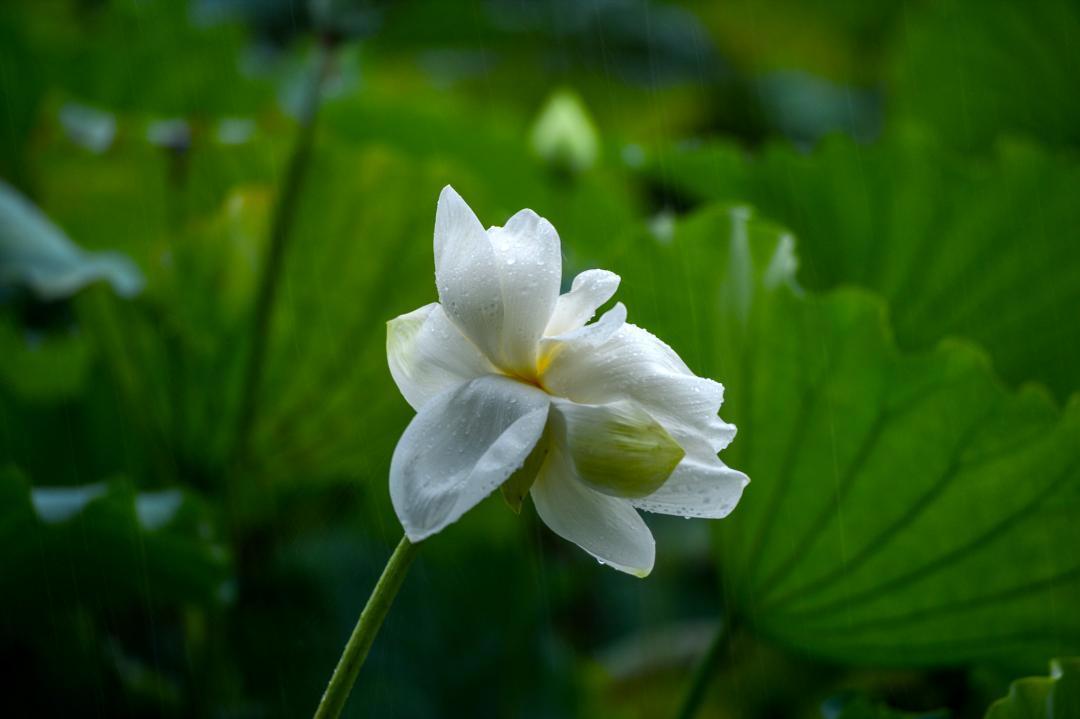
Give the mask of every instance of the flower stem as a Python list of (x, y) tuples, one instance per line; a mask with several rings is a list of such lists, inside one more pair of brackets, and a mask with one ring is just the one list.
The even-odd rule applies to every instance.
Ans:
[(685, 694), (678, 715), (678, 719), (693, 719), (699, 710), (711, 680), (715, 674), (717, 666), (728, 648), (732, 635), (730, 619), (725, 618), (718, 626), (708, 648), (696, 667), (689, 688)]
[(403, 537), (388, 562), (359, 618), (347, 643), (314, 715), (315, 719), (337, 719), (342, 711), (361, 668), (413, 560), (419, 545), (411, 543), (407, 537)]
[(250, 433), (257, 411), (273, 312), (289, 235), (313, 146), (315, 125), (323, 86), (332, 64), (334, 50), (332, 41), (324, 41), (318, 45), (318, 56), (299, 111), (299, 126), (270, 226), (268, 249), (255, 302), (246, 370), (240, 397), (230, 465), (245, 461)]

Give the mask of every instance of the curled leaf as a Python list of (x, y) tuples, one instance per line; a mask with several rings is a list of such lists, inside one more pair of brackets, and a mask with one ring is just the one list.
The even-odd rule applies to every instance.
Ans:
[(107, 281), (121, 297), (132, 297), (142, 289), (144, 282), (142, 274), (130, 259), (117, 253), (109, 252), (90, 253), (80, 248), (58, 227), (27, 199), (6, 183), (0, 182), (0, 285), (25, 286), (41, 299), (46, 301), (66, 298), (95, 281)]

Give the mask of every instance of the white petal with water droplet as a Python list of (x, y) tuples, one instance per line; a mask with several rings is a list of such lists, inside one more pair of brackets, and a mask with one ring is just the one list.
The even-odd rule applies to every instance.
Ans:
[(617, 304), (594, 323), (567, 332), (563, 334), (544, 338), (540, 340), (540, 367), (545, 368), (549, 366), (552, 360), (563, 344), (570, 343), (579, 353), (590, 347), (595, 348), (601, 346), (616, 333), (625, 322), (627, 314), (625, 306), (621, 303)]
[(503, 227), (491, 227), (489, 237), (499, 263), (503, 308), (503, 323), (499, 348), (499, 361), (508, 370), (530, 374), (535, 368), (539, 341), (557, 303), (561, 278), (561, 254), (559, 236), (550, 222), (526, 208), (512, 216)]
[(599, 346), (583, 341), (567, 340), (553, 356), (543, 376), (544, 385), (554, 394), (583, 404), (602, 404), (628, 398), (640, 405), (663, 425), (690, 454), (703, 442), (714, 454), (727, 446), (734, 437), (735, 427), (717, 417), (723, 398), (723, 386), (714, 381), (695, 376), (671, 348), (643, 329), (627, 322)]
[(438, 303), (432, 303), (387, 322), (387, 355), (391, 374), (404, 397), (414, 409), (419, 410), (427, 402), (439, 394), (466, 381), (488, 374), (494, 374), (498, 371), (477, 348), (460, 331), (449, 319)]
[(724, 518), (733, 510), (749, 480), (745, 474), (727, 467), (715, 454), (706, 452), (688, 452), (668, 479), (653, 493), (645, 497), (631, 500), (634, 506), (645, 511), (691, 518)]
[(493, 227), (486, 232), (473, 212), (453, 189), (447, 186), (440, 196), (436, 215), (435, 248), (436, 278), (440, 300), (449, 317), (493, 362), (506, 370), (523, 374), (533, 372), (536, 360), (537, 346), (557, 301), (561, 274), (560, 239), (551, 224), (531, 210), (522, 210), (509, 219), (504, 227)]
[(582, 327), (595, 315), (596, 311), (614, 295), (620, 283), (620, 277), (615, 273), (599, 269), (585, 270), (576, 276), (571, 286), (571, 290), (558, 298), (555, 308), (544, 332), (545, 336), (554, 336), (563, 334)]
[[(521, 210), (502, 227), (484, 228), (460, 196), (447, 186), (439, 198), (435, 232), (436, 281), (442, 305), (430, 305), (389, 322), (388, 355), (392, 374), (408, 401), (420, 411), (401, 438), (391, 464), (391, 498), (408, 536), (416, 542), (449, 525), (520, 468), (542, 437), (549, 451), (530, 491), (542, 519), (557, 533), (581, 546), (601, 562), (643, 577), (653, 568), (654, 542), (637, 509), (689, 517), (722, 517), (731, 512), (748, 480), (716, 457), (735, 435), (735, 428), (716, 416), (724, 397), (721, 384), (695, 375), (671, 348), (643, 329), (626, 323), (627, 309), (619, 302), (593, 324), (586, 324), (617, 289), (619, 276), (599, 269), (580, 273), (567, 294), (558, 296), (561, 268), (559, 238), (551, 224), (530, 210)], [(549, 411), (553, 401), (570, 411)]]
[(640, 577), (647, 576), (653, 568), (655, 557), (655, 543), (649, 528), (627, 500), (605, 495), (590, 489), (575, 476), (573, 468), (561, 450), (554, 446), (530, 492), (538, 514), (548, 527), (565, 539), (575, 543), (598, 560), (619, 570)]
[(482, 225), (465, 202), (450, 186), (443, 189), (438, 201), (434, 237), (434, 252), (437, 289), (441, 303), (447, 314), (463, 333), (491, 358), (497, 357), (503, 321), (502, 292), (498, 260)]
[(473, 380), (441, 394), (425, 404), (404, 432), (393, 454), (390, 471), (390, 488), (393, 505), (409, 539), (419, 541), (439, 531), (457, 519), (500, 485), (523, 464), (543, 432), (547, 420), (549, 397), (534, 387), (505, 377), (487, 376)]

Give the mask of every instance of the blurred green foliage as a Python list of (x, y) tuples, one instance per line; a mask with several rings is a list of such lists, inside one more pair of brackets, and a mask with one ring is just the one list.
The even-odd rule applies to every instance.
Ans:
[(843, 695), (832, 698), (824, 704), (822, 713), (826, 719), (947, 719), (948, 713), (944, 711), (922, 712), (909, 712), (894, 709), (886, 705), (874, 702), (862, 696), (857, 695), (853, 696)]
[[(724, 415), (740, 432), (722, 458), (754, 479), (733, 516), (719, 523), (650, 517), (659, 545), (657, 569), (645, 583), (605, 570), (545, 530), (529, 508), (516, 517), (496, 497), (426, 544), (356, 688), (351, 716), (671, 717), (718, 622), (729, 633), (700, 716), (981, 716), (1012, 679), (1080, 649), (1080, 404), (1080, 276), (1076, 2), (730, 2), (324, 2), (17, 0), (0, 6), (0, 189), (26, 197), (49, 219), (34, 222), (0, 202), (0, 645), (10, 715), (293, 717), (312, 712), (339, 651), (400, 531), (389, 504), (385, 471), (410, 413), (385, 368), (384, 321), (434, 298), (430, 237), (438, 188), (451, 182), (489, 225), (526, 206), (549, 218), (562, 235), (567, 275), (595, 266), (619, 272), (631, 319), (672, 344), (694, 370), (728, 385)], [(322, 43), (334, 48), (272, 311), (251, 436), (237, 437), (253, 317), (303, 96)], [(131, 258), (146, 286), (132, 298), (99, 281), (45, 293), (28, 272), (60, 267), (93, 281), (106, 252)], [(533, 144), (544, 106), (572, 96), (588, 120), (589, 162), (569, 162), (558, 148), (582, 147), (583, 137), (546, 137), (554, 154)], [(1067, 673), (1023, 682), (990, 716), (1013, 716), (1070, 688)], [(582, 130), (580, 119), (546, 124), (546, 134)]]
[(1049, 677), (1025, 677), (1012, 683), (1008, 695), (994, 703), (986, 715), (987, 719), (1059, 719), (1080, 716), (1080, 661), (1073, 659), (1056, 659), (1051, 662)]

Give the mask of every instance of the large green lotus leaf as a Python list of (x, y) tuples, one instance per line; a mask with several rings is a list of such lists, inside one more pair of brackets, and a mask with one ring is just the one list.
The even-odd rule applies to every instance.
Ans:
[(208, 511), (193, 494), (177, 489), (137, 493), (129, 483), (118, 481), (66, 487), (31, 487), (19, 471), (10, 466), (0, 469), (0, 540), (5, 548), (0, 555), (0, 570), (5, 586), (0, 602), (8, 616), (82, 608), (111, 608), (190, 605), (217, 606), (226, 598), (227, 557), (215, 537)]
[[(375, 433), (364, 438), (367, 413), (402, 413), (385, 365), (385, 320), (421, 295), (419, 288), (431, 283), (430, 238), (433, 212), (416, 212), (417, 196), (436, 198), (441, 179), (418, 164), (382, 150), (366, 151), (334, 146), (316, 152), (302, 196), (280, 285), (257, 412), (256, 435), (273, 444), (253, 447), (252, 456), (265, 460), (275, 476), (304, 477), (336, 471), (319, 464), (328, 452), (362, 458), (374, 443), (389, 456), (381, 435), (402, 422), (375, 421)], [(140, 302), (124, 305), (98, 293), (79, 302), (80, 318), (101, 349), (105, 363), (129, 412), (140, 419), (144, 442), (174, 460), (166, 463), (186, 481), (214, 482), (229, 461), (237, 425), (237, 404), (247, 357), (251, 314), (275, 198), (274, 181), (254, 173), (243, 183), (221, 190), (216, 209), (206, 214), (190, 214), (183, 223), (170, 224), (165, 208), (148, 223), (142, 258), (150, 267), (148, 289)], [(102, 230), (92, 206), (63, 191), (49, 194), (77, 222)], [(82, 166), (84, 179), (102, 175), (128, 178), (140, 165), (125, 166), (123, 159), (104, 158)], [(102, 205), (135, 212), (140, 193), (126, 198), (127, 179), (99, 195)], [(323, 424), (328, 411), (338, 423)]]
[(1030, 677), (1014, 681), (1007, 696), (994, 703), (987, 712), (986, 719), (1077, 719), (1080, 715), (1080, 658), (1053, 659), (1050, 668), (1050, 675), (1046, 677)]
[(1080, 73), (1080, 54), (1076, 50), (1076, 38), (1080, 30), (1080, 5), (1071, 0), (1032, 0), (1018, 4), (1009, 0), (949, 0), (925, 4), (909, 14), (896, 44), (891, 82), (897, 115), (925, 122), (939, 129), (950, 144), (975, 149), (987, 149), (1002, 133), (1022, 133), (1054, 144), (1080, 145), (1080, 101), (1075, 80)]
[(998, 371), (1013, 383), (1034, 379), (1048, 385), (1061, 400), (1080, 386), (1080, 324), (1074, 321), (1080, 301), (1080, 206), (1075, 188), (1080, 187), (1080, 162), (1024, 143), (1004, 143), (990, 160), (959, 160), (926, 134), (907, 130), (869, 148), (837, 136), (808, 155), (785, 146), (772, 146), (752, 160), (728, 145), (713, 145), (659, 154), (655, 176), (676, 191), (695, 199), (745, 200), (792, 228), (800, 238), (804, 283), (818, 289), (853, 283), (875, 290), (888, 300), (898, 342), (905, 348), (928, 348), (944, 337), (954, 335), (974, 339), (988, 350)]
[(260, 395), (253, 454), (262, 470), (276, 474), (285, 468), (314, 470), (319, 473), (364, 476), (381, 473), (407, 414), (386, 368), (385, 323), (394, 316), (433, 300), (431, 244), (434, 204), (440, 187), (450, 179), (439, 166), (411, 160), (385, 148), (366, 150), (340, 148), (317, 154), (310, 170), (310, 179), (300, 204), (267, 354), (266, 381)]
[(694, 370), (723, 381), (729, 389), (722, 415), (738, 425), (739, 435), (721, 457), (753, 479), (734, 514), (722, 523), (721, 564), (736, 612), (759, 632), (798, 650), (846, 661), (906, 665), (946, 665), (986, 658), (1030, 664), (1080, 644), (1080, 615), (1070, 610), (1080, 599), (1080, 502), (1080, 400), (1060, 411), (1043, 391), (1030, 387), (1010, 392), (996, 378), (985, 355), (971, 345), (951, 340), (923, 353), (905, 354), (895, 348), (882, 301), (865, 291), (848, 289), (809, 294), (795, 286), (793, 239), (781, 230), (747, 219), (746, 209), (707, 210), (678, 225), (673, 237), (639, 239), (611, 264), (625, 276), (621, 294), (636, 321), (670, 341)]

